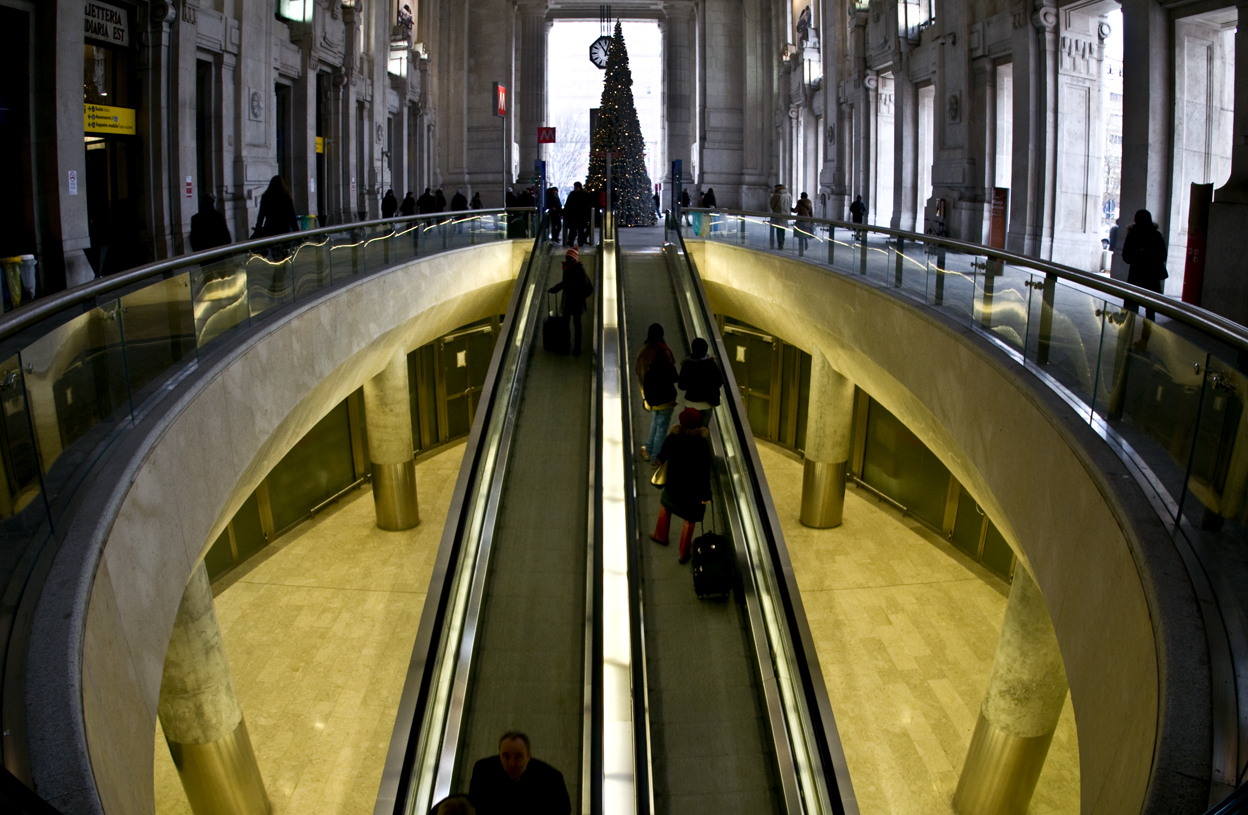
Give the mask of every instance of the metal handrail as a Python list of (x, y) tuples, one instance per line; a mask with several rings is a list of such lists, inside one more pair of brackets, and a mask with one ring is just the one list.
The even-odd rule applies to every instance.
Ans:
[(873, 232), (890, 237), (944, 247), (965, 254), (989, 257), (1077, 283), (1112, 297), (1132, 301), (1188, 325), (1242, 352), (1248, 352), (1248, 328), (1207, 310), (1134, 285), (1055, 263), (1004, 250), (944, 237), (837, 220), (752, 211), (696, 208), (682, 208), (682, 212), (695, 212), (737, 217), (781, 218), (787, 221), (800, 221), (853, 231)]
[(30, 306), (22, 306), (0, 317), (0, 343), (47, 318), (80, 304), (93, 303), (102, 296), (147, 280), (156, 280), (186, 267), (225, 259), (243, 252), (256, 253), (260, 250), (311, 237), (328, 236), (349, 231), (382, 226), (404, 224), (422, 220), (445, 219), (449, 217), (505, 214), (509, 212), (536, 212), (536, 208), (498, 208), (405, 216), (356, 222), (286, 233), (273, 237), (242, 241), (199, 252), (195, 252), (151, 263), (94, 280), (33, 301)]

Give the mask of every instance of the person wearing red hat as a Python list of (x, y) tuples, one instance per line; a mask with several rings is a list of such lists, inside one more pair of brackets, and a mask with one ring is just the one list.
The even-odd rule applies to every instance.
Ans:
[(579, 251), (573, 246), (567, 250), (562, 266), (563, 274), (561, 282), (550, 288), (549, 293), (563, 292), (561, 313), (573, 324), (573, 355), (581, 355), (583, 333), (581, 316), (586, 308), (586, 301), (593, 292), (593, 285), (579, 259)]
[(703, 427), (700, 412), (693, 408), (687, 408), (679, 414), (679, 424), (672, 428), (657, 456), (658, 463), (667, 463), (667, 476), (661, 497), (661, 506), (655, 530), (649, 537), (660, 545), (668, 545), (670, 518), (673, 514), (683, 519), (679, 550), (679, 562), (683, 564), (691, 558), (693, 534), (696, 523), (702, 520), (711, 498), (711, 486), (710, 481), (712, 458), (707, 429)]

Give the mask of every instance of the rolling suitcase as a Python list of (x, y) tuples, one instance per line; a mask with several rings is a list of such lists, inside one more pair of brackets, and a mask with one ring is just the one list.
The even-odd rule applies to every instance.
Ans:
[(543, 347), (548, 352), (567, 356), (570, 352), (570, 342), (568, 322), (567, 317), (558, 313), (557, 304), (552, 303), (548, 316), (544, 319), (542, 327), (543, 335)]
[[(732, 591), (735, 584), (734, 549), (731, 539), (709, 530), (694, 540), (692, 544), (691, 569), (695, 591), (699, 599), (726, 598)], [(707, 512), (711, 511), (708, 505)]]

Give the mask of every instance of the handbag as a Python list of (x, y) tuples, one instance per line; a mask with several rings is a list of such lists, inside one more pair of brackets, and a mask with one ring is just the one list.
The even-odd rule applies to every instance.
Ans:
[(651, 484), (658, 488), (662, 489), (666, 485), (667, 476), (668, 462), (663, 461), (653, 474), (650, 480)]

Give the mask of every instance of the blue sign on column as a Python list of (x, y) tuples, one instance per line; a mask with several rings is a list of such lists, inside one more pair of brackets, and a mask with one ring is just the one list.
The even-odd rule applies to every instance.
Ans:
[(672, 161), (672, 172), (671, 205), (670, 210), (679, 217), (679, 209), (680, 195), (682, 187), (682, 160), (678, 159)]

